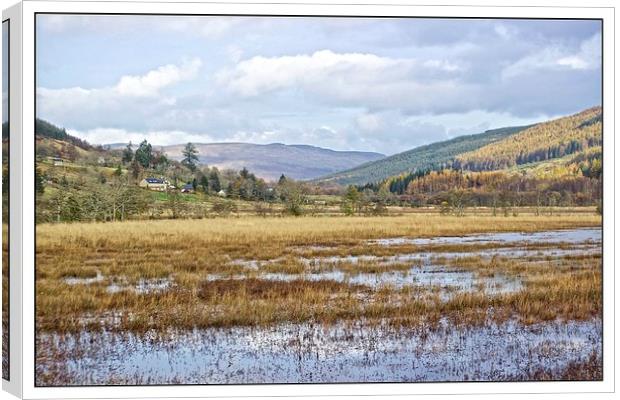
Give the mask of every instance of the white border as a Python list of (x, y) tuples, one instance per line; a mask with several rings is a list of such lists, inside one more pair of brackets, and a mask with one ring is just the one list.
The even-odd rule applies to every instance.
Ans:
[(9, 69), (10, 67), (9, 98), (10, 102), (9, 117), (11, 126), (10, 133), (10, 216), (11, 220), (10, 229), (10, 270), (9, 274), (10, 284), (10, 333), (9, 365), (10, 371), (9, 381), (2, 380), (2, 388), (16, 395), (20, 393), (22, 385), (21, 379), (22, 375), (21, 351), (22, 347), (22, 320), (22, 300), (21, 296), (22, 288), (21, 272), (22, 258), (21, 239), (22, 235), (22, 207), (21, 198), (22, 178), (21, 174), (22, 170), (21, 158), (22, 148), (22, 104), (21, 35), (21, 2), (3, 12), (2, 20), (10, 19)]
[[(24, 398), (103, 398), (116, 397), (131, 398), (192, 397), (275, 396), (375, 395), (521, 393), (613, 392), (614, 388), (614, 317), (613, 313), (614, 253), (614, 171), (613, 167), (614, 135), (614, 8), (483, 7), (461, 6), (405, 6), (293, 4), (252, 4), (190, 3), (55, 2), (25, 1), (23, 5), (23, 132), (34, 132), (34, 12), (88, 12), (99, 13), (120, 12), (124, 13), (217, 14), (337, 15), (446, 16), (473, 17), (604, 18), (604, 140), (605, 200), (604, 247), (604, 382), (472, 383), (438, 384), (434, 383), (412, 384), (328, 384), (288, 385), (158, 386), (116, 387), (34, 388), (34, 317), (33, 313), (34, 299), (34, 184), (23, 185), (23, 269), (23, 338), (24, 342), (23, 389)], [(34, 175), (34, 135), (25, 135), (23, 142), (23, 175), (29, 182)], [(17, 108), (17, 102), (11, 101), (12, 107)], [(12, 117), (12, 124), (18, 120)]]

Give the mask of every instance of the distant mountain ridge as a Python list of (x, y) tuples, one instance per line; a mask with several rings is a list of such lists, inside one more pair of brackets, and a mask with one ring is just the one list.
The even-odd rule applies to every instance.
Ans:
[[(351, 151), (340, 151), (302, 144), (288, 145), (280, 143), (260, 144), (232, 142), (228, 143), (194, 143), (199, 153), (198, 155), (200, 163), (209, 166), (215, 166), (220, 169), (227, 169), (240, 170), (245, 167), (257, 176), (269, 180), (276, 180), (283, 174), (293, 179), (306, 180), (354, 167), (358, 165), (383, 158), (385, 155), (373, 152)], [(153, 146), (154, 149), (165, 152), (171, 159), (179, 160), (183, 158), (182, 152), (186, 144), (163, 146)], [(104, 146), (114, 149), (125, 147), (124, 143), (115, 143)]]

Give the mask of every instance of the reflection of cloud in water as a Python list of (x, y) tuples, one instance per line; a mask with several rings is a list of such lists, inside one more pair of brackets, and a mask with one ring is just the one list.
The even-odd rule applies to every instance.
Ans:
[[(384, 326), (368, 327), (359, 322), (349, 325), (341, 323), (326, 327), (309, 324), (288, 324), (265, 328), (241, 328), (174, 331), (161, 335), (151, 332), (142, 336), (109, 332), (62, 336), (43, 333), (41, 340), (45, 345), (38, 348), (66, 357), (66, 375), (72, 384), (105, 384), (111, 375), (122, 381), (137, 383), (167, 383), (178, 381), (185, 383), (366, 382), (500, 380), (518, 377), (540, 368), (559, 371), (571, 362), (584, 361), (592, 352), (601, 355), (601, 322), (551, 322), (523, 326), (514, 321), (480, 327), (455, 329), (444, 319), (436, 330), (426, 328), (397, 330)], [(54, 365), (53, 358), (39, 354), (38, 377)]]
[(456, 236), (451, 236), (427, 238), (418, 238), (414, 239), (406, 238), (393, 238), (373, 240), (369, 242), (384, 245), (396, 245), (407, 244), (422, 245), (445, 244), (464, 244), (487, 243), (502, 243), (507, 244), (530, 243), (552, 243), (556, 244), (563, 243), (577, 244), (592, 243), (600, 243), (602, 239), (602, 232), (601, 228), (585, 228), (583, 229), (578, 229), (551, 231), (533, 232), (511, 232), (489, 233), (476, 235)]

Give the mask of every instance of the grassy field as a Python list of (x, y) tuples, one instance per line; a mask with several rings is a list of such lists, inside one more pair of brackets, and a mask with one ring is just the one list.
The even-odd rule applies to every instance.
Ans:
[[(486, 232), (528, 232), (600, 226), (602, 218), (593, 212), (576, 212), (553, 216), (538, 216), (522, 213), (517, 217), (494, 217), (490, 216), (448, 217), (425, 213), (383, 217), (258, 217), (86, 224), (37, 225), (36, 259), (37, 293), (37, 328), (42, 331), (66, 332), (100, 328), (139, 331), (151, 329), (265, 325), (282, 322), (378, 320), (388, 318), (395, 325), (413, 325), (449, 317), (459, 324), (483, 323), (489, 316), (499, 320), (515, 316), (525, 323), (557, 319), (586, 319), (601, 314), (601, 254), (553, 257), (534, 254), (528, 258), (480, 257), (477, 253), (498, 246), (491, 244), (398, 245), (383, 246), (370, 241), (379, 238), (457, 236)], [(523, 280), (523, 289), (490, 297), (482, 291), (455, 292), (445, 299), (445, 290), (435, 286), (376, 286), (348, 281), (309, 280), (303, 275), (335, 270), (351, 277), (361, 274), (377, 274), (408, 269), (416, 262), (386, 262), (387, 258), (405, 254), (422, 254), (447, 251), (467, 252), (463, 257), (443, 261), (448, 266), (453, 264), (482, 278), (498, 274)], [(562, 245), (541, 243), (525, 246), (532, 251), (562, 248)], [(282, 274), (284, 279), (264, 279), (264, 273)], [(346, 256), (362, 256), (371, 258), (351, 261)]]

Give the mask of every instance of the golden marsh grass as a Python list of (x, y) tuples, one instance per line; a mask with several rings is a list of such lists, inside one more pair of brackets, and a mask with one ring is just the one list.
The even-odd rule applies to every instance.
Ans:
[[(136, 330), (270, 324), (274, 323), (315, 321), (325, 323), (363, 318), (369, 320), (390, 319), (395, 325), (412, 325), (448, 317), (459, 323), (474, 324), (483, 322), (493, 309), (492, 318), (505, 319), (515, 315), (524, 323), (558, 319), (586, 319), (599, 315), (601, 307), (601, 256), (524, 260), (475, 257), (476, 245), (412, 246), (374, 246), (366, 241), (379, 238), (453, 236), (489, 232), (527, 232), (601, 226), (600, 215), (581, 213), (547, 216), (524, 215), (510, 218), (485, 216), (447, 217), (425, 213), (382, 217), (256, 217), (195, 220), (37, 225), (37, 328), (50, 331), (72, 331), (105, 327), (126, 330)], [(310, 281), (303, 279), (304, 273), (338, 270), (350, 275), (361, 273), (377, 274), (389, 271), (404, 271), (416, 262), (385, 264), (381, 258), (409, 252), (432, 252), (437, 250), (470, 251), (473, 257), (459, 259), (458, 266), (481, 277), (490, 277), (499, 274), (520, 279), (524, 287), (519, 291), (490, 296), (481, 291), (451, 293), (447, 299), (442, 296), (449, 288), (415, 286), (400, 288), (387, 284), (374, 288), (365, 285), (322, 280)], [(365, 255), (379, 257), (357, 262), (318, 262), (314, 265), (302, 261), (311, 257)], [(296, 276), (285, 281), (266, 280), (260, 277), (264, 272)], [(140, 285), (155, 285), (164, 279), (165, 288), (140, 291)], [(243, 263), (269, 261), (259, 272)], [(84, 283), (69, 283), (70, 278), (85, 279)], [(478, 250), (493, 247), (482, 243)]]

